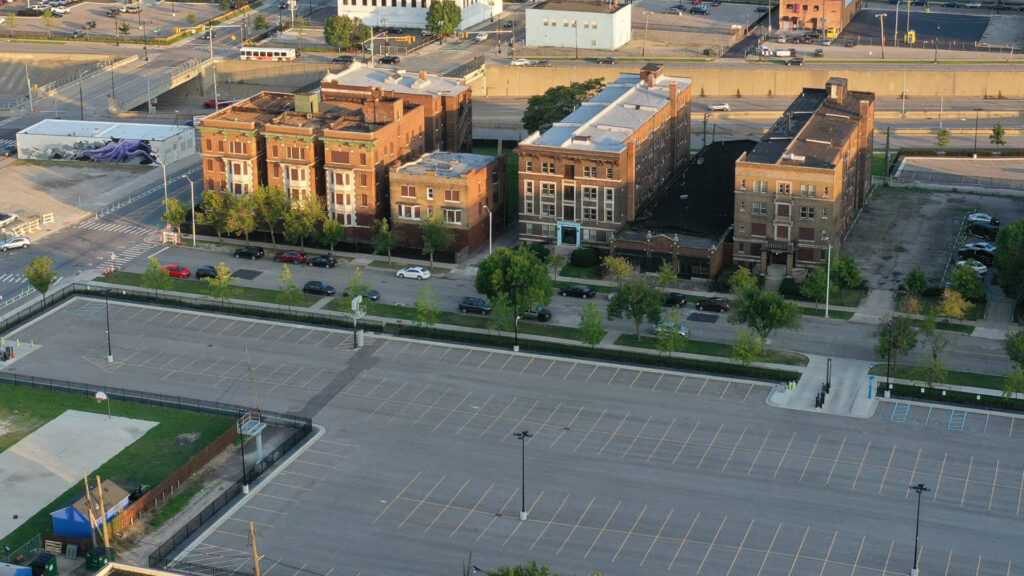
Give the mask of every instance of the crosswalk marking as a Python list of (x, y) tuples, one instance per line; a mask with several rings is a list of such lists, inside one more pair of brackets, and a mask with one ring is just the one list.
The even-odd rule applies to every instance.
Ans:
[(105, 268), (110, 267), (119, 267), (133, 260), (143, 253), (147, 252), (153, 248), (153, 243), (144, 242), (137, 242), (128, 246), (115, 249), (103, 262), (102, 266)]
[[(0, 283), (13, 284), (18, 284), (27, 282), (27, 278), (23, 274), (8, 273), (6, 274), (0, 274)], [(55, 278), (54, 284), (59, 283), (63, 278), (63, 276), (59, 276)]]
[(154, 229), (135, 225), (125, 224), (121, 224), (100, 220), (89, 220), (77, 223), (73, 226), (76, 228), (105, 231), (121, 233), (134, 235), (145, 236), (155, 233)]
[(9, 145), (13, 145), (16, 144), (16, 140), (6, 139), (0, 139), (0, 148), (2, 148)]

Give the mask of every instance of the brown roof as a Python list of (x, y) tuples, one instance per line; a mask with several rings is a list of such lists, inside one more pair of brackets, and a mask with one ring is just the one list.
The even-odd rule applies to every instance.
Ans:
[[(110, 480), (104, 480), (101, 485), (103, 494), (103, 503), (107, 510), (111, 509), (115, 505), (119, 503), (129, 496), (128, 492)], [(97, 520), (102, 516), (100, 513), (100, 495), (95, 485), (90, 484), (90, 489), (94, 506), (93, 511), (93, 515)], [(86, 518), (89, 518), (88, 501), (87, 497), (84, 496), (72, 506)]]

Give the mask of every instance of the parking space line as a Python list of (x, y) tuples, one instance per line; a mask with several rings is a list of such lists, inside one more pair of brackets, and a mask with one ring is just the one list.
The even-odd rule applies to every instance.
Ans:
[(430, 406), (423, 410), (421, 414), (411, 425), (416, 425), (426, 414), (435, 409), (435, 408), (440, 401), (444, 399), (447, 394), (452, 390), (449, 388), (444, 391)]
[(474, 514), (493, 488), (496, 485), (492, 482), (488, 488), (473, 506), (473, 507), (466, 511), (466, 515), (463, 519), (452, 531), (449, 536), (450, 540), (455, 534), (472, 515)]
[(313, 475), (289, 470), (282, 469), (281, 474), (289, 474), (312, 479), (319, 481), (324, 480), (324, 476)]
[(299, 576), (299, 573), (300, 574), (305, 571), (305, 570), (308, 565), (308, 563), (304, 563), (300, 568), (298, 568), (294, 571), (292, 576)]
[(458, 412), (463, 403), (472, 395), (472, 392), (467, 392), (463, 399), (453, 408), (448, 412), (445, 416), (433, 429), (434, 432), (443, 425), (452, 414)]
[(623, 501), (619, 500), (609, 517), (606, 521), (603, 526), (598, 532), (594, 540), (588, 549), (583, 558), (586, 559), (589, 555), (598, 541), (601, 536), (607, 528), (610, 523), (620, 507)]
[(381, 513), (377, 516), (373, 522), (375, 524), (390, 508), (390, 507), (394, 502), (399, 500), (407, 489), (422, 475), (422, 470), (416, 474), (398, 494), (397, 496), (390, 501)]
[[(778, 524), (775, 532), (763, 559), (760, 567), (756, 576), (760, 576), (767, 561), (769, 557), (772, 552), (772, 549), (779, 533), (781, 530), (781, 524)], [(855, 576), (852, 572), (850, 576)]]
[(284, 487), (295, 490), (311, 491), (314, 487), (306, 487), (295, 485), (289, 484), (275, 480), (272, 480), (270, 484)]
[(769, 429), (760, 447), (757, 452), (753, 461), (748, 469), (747, 475), (750, 475), (765, 447), (770, 437), (772, 431)]
[(293, 327), (289, 327), (289, 329), (283, 334), (278, 338), (274, 341), (276, 342), (280, 342), (294, 330), (294, 328)]
[(598, 368), (599, 366), (595, 364), (592, 369), (591, 373), (590, 373), (585, 381), (585, 382), (589, 382), (592, 377)]
[(1011, 423), (1009, 429), (1009, 433), (1008, 437), (1012, 439), (1013, 430), (1016, 419), (1016, 417), (1011, 417)]
[(836, 456), (829, 474), (826, 480), (825, 486), (830, 486), (830, 481), (838, 462), (842, 452), (845, 446), (846, 437), (844, 435), (840, 448), (837, 452)]
[(810, 526), (805, 529), (805, 533), (802, 539), (797, 551), (793, 556), (793, 562), (790, 570), (787, 576), (792, 576), (796, 564), (800, 556), (803, 547), (806, 541), (807, 536), (809, 532)]
[(652, 541), (647, 551), (644, 555), (641, 561), (640, 566), (644, 565), (648, 556), (661, 536), (675, 509), (670, 509), (670, 510), (662, 524), (659, 530)]
[(415, 513), (421, 507), (424, 502), (428, 502), (430, 497), (437, 488), (442, 484), (446, 477), (443, 475), (424, 497), (420, 499), (416, 499), (417, 504), (408, 514), (399, 525), (397, 529), (401, 529), (406, 523)]
[(568, 425), (564, 426), (561, 432), (549, 446), (551, 448), (562, 438), (564, 434), (572, 429), (573, 425), (583, 411), (585, 409), (581, 406), (578, 411), (571, 420)]
[(884, 565), (881, 574), (884, 576), (889, 572), (888, 569), (894, 547), (894, 540), (890, 540), (890, 548)]
[(686, 379), (685, 375), (681, 377), (679, 382), (676, 387), (675, 392), (674, 390), (673, 394), (678, 394), (679, 391)]
[(978, 560), (977, 568), (976, 572), (976, 576), (980, 575), (980, 570), (982, 561), (982, 557), (979, 553)]
[(536, 435), (541, 432), (549, 423), (551, 419), (558, 411), (562, 405), (562, 403), (559, 403), (543, 423), (539, 426), (535, 432)]
[[(922, 452), (920, 448), (916, 457), (914, 467), (911, 474), (910, 479), (911, 486), (915, 479), (917, 470)], [(905, 498), (909, 497), (910, 491), (910, 487), (909, 484), (905, 494)]]
[(486, 357), (478, 364), (477, 369), (480, 369), (491, 357), (494, 353), (493, 351), (490, 351)]
[(697, 397), (699, 398), (705, 387), (709, 381), (711, 379), (707, 378), (706, 378), (704, 382), (701, 386), (698, 392)]
[(651, 391), (656, 391), (658, 385), (664, 377), (664, 373), (660, 374), (659, 375), (658, 380), (657, 380), (653, 386), (652, 385)]
[[(380, 409), (389, 404), (394, 397), (410, 382), (407, 381), (402, 383), (399, 387), (394, 390), (390, 396), (386, 399), (381, 401), (380, 405), (364, 418), (364, 421), (377, 414)], [(369, 393), (364, 396), (372, 399), (372, 395)]]
[(322, 345), (324, 341), (333, 336), (333, 332), (325, 332), (323, 336), (323, 337), (313, 346), (318, 348)]
[(883, 477), (880, 482), (879, 491), (877, 492), (881, 493), (884, 486), (887, 475), (891, 467), (892, 462), (894, 455), (896, 446), (895, 443), (892, 447), (891, 453), (883, 474)]
[(661, 445), (667, 437), (677, 420), (677, 417), (672, 420), (669, 426), (658, 441), (656, 445), (650, 454), (645, 461), (650, 461), (650, 460), (660, 447)]
[(748, 400), (749, 396), (754, 389), (755, 388), (754, 384), (750, 383), (747, 391), (742, 401), (744, 403)]
[(499, 517), (502, 517), (505, 509), (508, 505), (518, 493), (520, 487), (516, 486), (513, 492), (509, 497), (503, 506), (500, 508), (498, 513), (493, 516), (491, 520), (481, 533), (477, 537), (474, 541), (477, 542), (484, 536), (487, 531)]
[(264, 512), (280, 515), (284, 515), (287, 513), (256, 506), (250, 503), (245, 503), (247, 504), (243, 504), (243, 507)]
[(617, 435), (619, 431), (628, 419), (630, 412), (627, 412), (621, 422), (609, 436), (605, 443), (597, 453), (599, 455), (603, 453), (603, 451), (607, 446)]
[(673, 467), (675, 465), (679, 457), (688, 445), (690, 440), (697, 428), (701, 422), (699, 419), (694, 425), (686, 439), (678, 451), (672, 463)]
[[(509, 541), (513, 538), (521, 527), (529, 521), (519, 521), (516, 525), (511, 534), (508, 536), (503, 544), (503, 547), (507, 545)], [(544, 493), (542, 490), (531, 504), (528, 510), (534, 509), (539, 501), (542, 497)]]
[(796, 433), (794, 432), (791, 437), (781, 457), (777, 466), (776, 470), (771, 478), (775, 479), (777, 475), (781, 468), (784, 461), (787, 456), (793, 441), (795, 439)]
[(220, 330), (217, 334), (219, 335), (223, 334), (224, 331), (231, 327), (239, 321), (235, 320), (232, 320), (229, 324)]
[(731, 451), (729, 456), (720, 471), (724, 473), (727, 467), (735, 453), (737, 449), (745, 435), (745, 433), (749, 427), (749, 424), (744, 427), (744, 428), (741, 434), (736, 443)]
[(610, 384), (617, 376), (621, 368), (616, 368), (616, 370), (609, 379), (606, 383), (606, 385), (610, 385)]
[(798, 482), (802, 482), (805, 474), (810, 464), (813, 459), (816, 448), (820, 441), (821, 435), (819, 433), (814, 444), (811, 452), (804, 467)]
[(535, 357), (531, 357), (528, 362), (523, 368), (520, 372), (521, 376), (530, 366), (536, 358)]
[(674, 564), (678, 557), (678, 556), (686, 542), (688, 541), (688, 538), (700, 517), (701, 513), (702, 512), (698, 511), (689, 528), (687, 532), (684, 536), (680, 541), (679, 545), (675, 554), (672, 560), (669, 565), (668, 570), (671, 571)]
[[(528, 422), (531, 412), (536, 408), (540, 401), (536, 400), (525, 413), (519, 418), (510, 431), (506, 433), (506, 437), (511, 437), (513, 433), (522, 430), (522, 426), (524, 422)], [(534, 435), (536, 435), (536, 429)]]
[(823, 565), (819, 574), (819, 576), (823, 576), (828, 563), (831, 552), (834, 548), (835, 543), (838, 535), (838, 531), (834, 531), (834, 534), (828, 550), (824, 559)]
[(283, 497), (267, 493), (266, 491), (260, 492), (260, 497), (264, 497), (269, 498), (281, 500), (288, 502), (294, 503), (298, 503), (300, 500), (289, 498)]
[(950, 570), (953, 552), (951, 549), (948, 555), (946, 569), (944, 573), (945, 576), (949, 576), (949, 572)]
[(747, 530), (741, 542), (737, 548), (734, 557), (726, 574), (726, 576), (730, 575), (740, 554), (754, 524), (754, 520), (751, 520)]
[(515, 356), (511, 354), (509, 354), (506, 360), (498, 370), (499, 371), (503, 371), (505, 367)]
[(719, 398), (720, 399), (724, 399), (724, 397), (728, 389), (731, 384), (731, 380), (727, 380), (727, 384), (726, 385), (723, 389), (723, 391)]
[(179, 312), (173, 316), (170, 320), (164, 323), (163, 322), (163, 326), (173, 325), (182, 314), (183, 313)]
[(862, 458), (856, 475), (850, 490), (855, 490), (857, 482), (862, 471), (869, 451), (871, 446), (871, 442), (869, 441), (866, 446), (864, 454)]
[(555, 512), (550, 518), (533, 543), (530, 547), (530, 550), (533, 550), (536, 545), (550, 527), (555, 520), (558, 514), (564, 506), (568, 501), (571, 495), (567, 494), (566, 495), (562, 502)]
[(937, 500), (937, 493), (941, 484), (943, 474), (945, 465), (948, 457), (948, 453), (944, 453), (944, 456), (934, 491), (933, 502)]
[[(517, 396), (514, 396), (505, 407), (504, 407), (499, 415), (493, 418), (490, 425), (478, 436), (483, 437), (504, 415), (511, 406), (515, 403), (518, 398)], [(501, 440), (504, 441), (504, 438)]]
[(471, 480), (467, 479), (460, 489), (451, 497), (447, 504), (443, 505), (435, 517), (422, 532), (426, 534), (429, 530), (453, 504), (455, 500), (469, 484)]
[(1024, 471), (1022, 471), (1022, 475), (1020, 487), (1018, 493), (1018, 500), (1016, 516), (1020, 516), (1021, 505), (1022, 501), (1022, 497), (1024, 497)]
[(488, 405), (490, 401), (494, 398), (495, 394), (493, 392), (492, 395), (480, 406), (477, 409), (463, 425), (456, 431), (456, 435), (458, 434), (479, 414), (482, 409)]
[(555, 360), (551, 360), (551, 362), (548, 368), (542, 373), (541, 377), (545, 377), (552, 367), (556, 365), (557, 361)]
[(591, 427), (573, 450), (574, 454), (582, 444), (586, 441), (589, 436), (594, 430), (597, 425), (601, 420), (607, 411), (605, 408)]
[(724, 427), (724, 422), (716, 432), (713, 438), (708, 444), (704, 453), (698, 463), (695, 469), (700, 469), (704, 460), (710, 451), (715, 445), (715, 443), (722, 430)]
[(710, 544), (698, 568), (694, 573), (696, 575), (700, 574), (705, 563), (707, 559), (710, 555), (721, 532), (727, 520), (727, 516), (723, 516), (723, 519)]
[(636, 382), (643, 373), (642, 371), (638, 371), (637, 374), (634, 379), (629, 386), (629, 388), (633, 388)]
[(595, 501), (596, 501), (596, 497), (592, 497), (592, 499), (576, 523), (572, 528), (561, 545), (558, 549), (555, 555), (559, 555), (566, 544), (571, 538), (575, 532), (580, 526), (583, 520)]
[(648, 507), (649, 506), (645, 504), (641, 511), (636, 520), (630, 529), (626, 534), (616, 553), (610, 562), (614, 563), (631, 536), (632, 536)]
[(996, 461), (994, 479), (993, 477), (992, 488), (990, 494), (990, 499), (988, 507), (988, 510), (991, 511), (994, 498), (995, 489), (998, 483), (998, 476), (1000, 461), (997, 459)]
[[(462, 362), (464, 362), (471, 354), (471, 353), (475, 350), (471, 348), (466, 351), (466, 353), (463, 358), (459, 360), (460, 361), (455, 364), (461, 366)], [(426, 349), (425, 349), (419, 356), (420, 356), (424, 355), (422, 354), (428, 350)], [(434, 346), (429, 346), (428, 349), (432, 348)]]
[(389, 425), (403, 412), (405, 408), (409, 406), (414, 405), (420, 396), (425, 393), (427, 389), (429, 389), (430, 385), (429, 383), (417, 393), (411, 400), (404, 402), (396, 413), (389, 419), (388, 424)]
[(962, 496), (961, 503), (961, 507), (964, 507), (967, 492), (970, 481), (970, 477), (973, 467), (973, 460), (974, 458), (972, 454), (969, 464), (968, 471), (965, 480), (965, 484)]

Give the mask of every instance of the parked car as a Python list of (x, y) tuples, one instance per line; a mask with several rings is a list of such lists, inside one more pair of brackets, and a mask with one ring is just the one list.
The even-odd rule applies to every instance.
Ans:
[(0, 251), (7, 252), (9, 249), (24, 248), (31, 246), (31, 242), (29, 238), (22, 236), (16, 236), (0, 241)]
[(345, 63), (349, 64), (354, 63), (355, 59), (353, 55), (341, 55), (332, 59), (332, 63)]
[(710, 12), (706, 6), (702, 5), (696, 5), (690, 7), (689, 12), (691, 14), (704, 15), (708, 15)]
[(221, 98), (213, 99), (204, 102), (203, 107), (206, 108), (222, 108), (234, 103), (235, 102), (230, 100)]
[(254, 246), (246, 246), (235, 250), (233, 254), (234, 258), (247, 258), (251, 260), (262, 258), (264, 255), (264, 250), (262, 247)]
[(786, 66), (802, 66), (805, 62), (804, 58), (800, 57), (795, 57), (786, 61)]
[(717, 103), (711, 104), (707, 106), (708, 111), (730, 111), (730, 103)]
[(536, 320), (540, 322), (548, 322), (552, 317), (552, 313), (548, 309), (538, 305), (534, 308), (523, 311), (521, 318), (531, 320)]
[(201, 280), (205, 278), (216, 278), (218, 275), (216, 268), (213, 266), (207, 265), (203, 265), (198, 267), (195, 272), (195, 277), (197, 280)]
[(661, 333), (664, 331), (675, 332), (684, 337), (688, 337), (690, 333), (689, 329), (681, 324), (672, 322), (668, 322), (664, 323), (658, 323), (652, 324), (651, 332), (656, 335)]
[(97, 25), (97, 22), (91, 20), (86, 22), (83, 25), (83, 30), (95, 29)]
[(684, 8), (676, 7), (672, 7), (668, 9), (667, 9), (665, 13), (667, 14), (676, 15), (680, 15), (684, 13), (685, 13), (686, 9)]
[(5, 213), (0, 213), (0, 227), (6, 226), (18, 220), (18, 215), (13, 213), (9, 214)]
[(68, 8), (60, 6), (55, 6), (50, 8), (51, 12), (55, 14), (65, 15), (71, 13), (71, 10)]
[(510, 20), (507, 20), (507, 21), (503, 23), (503, 28), (508, 29), (510, 29), (514, 27), (514, 21)]
[(275, 254), (274, 259), (275, 262), (293, 263), (305, 263), (307, 258), (306, 254), (300, 250), (293, 250), (289, 251), (279, 252)]
[(964, 260), (974, 259), (989, 267), (993, 267), (995, 262), (994, 254), (992, 253), (965, 247), (964, 249), (959, 250), (957, 255), (959, 259)]
[(400, 63), (400, 57), (396, 56), (383, 56), (378, 59), (378, 63), (382, 64), (386, 64), (395, 65)]
[(532, 67), (551, 67), (551, 62), (547, 60), (538, 60), (540, 61), (536, 61), (531, 64)]
[(687, 301), (684, 294), (676, 292), (670, 292), (662, 294), (662, 305), (680, 308), (686, 305)]
[[(370, 289), (361, 296), (372, 301), (377, 301), (381, 298), (381, 294), (378, 290)], [(349, 297), (349, 293), (347, 289), (343, 293), (343, 297)]]
[(975, 242), (969, 242), (965, 244), (964, 248), (971, 249), (992, 254), (994, 254), (997, 248), (997, 245), (993, 243), (985, 241), (977, 241)]
[(928, 6), (928, 0), (913, 0), (911, 3), (912, 6)]
[(814, 55), (816, 57), (823, 57), (824, 55), (824, 50), (821, 48), (819, 48), (815, 50)]
[(854, 40), (847, 40), (845, 44), (846, 47), (856, 47), (858, 44), (858, 42)]
[(76, 30), (72, 32), (71, 36), (74, 38), (82, 37), (83, 36), (85, 32), (82, 30)]
[(979, 212), (980, 213), (972, 213), (967, 216), (967, 221), (971, 223), (982, 223), (989, 224), (993, 226), (999, 226), (1001, 221), (988, 214)]
[(473, 312), (485, 315), (489, 315), (492, 310), (492, 305), (480, 298), (472, 297), (463, 297), (459, 304), (459, 312)]
[(191, 276), (191, 271), (187, 267), (176, 264), (171, 264), (163, 266), (163, 270), (171, 277), (187, 279)]
[(963, 5), (967, 8), (972, 9), (977, 9), (981, 8), (981, 3), (979, 2), (970, 2)]
[(401, 269), (396, 272), (396, 277), (403, 278), (414, 278), (420, 280), (424, 280), (431, 277), (430, 271), (425, 268), (418, 266), (414, 266)]
[(769, 12), (770, 8), (766, 6), (758, 6), (755, 10), (756, 13), (765, 13)]
[(608, 65), (612, 65), (618, 62), (617, 58), (611, 57), (604, 57), (596, 59), (596, 63), (601, 64)]
[(331, 255), (322, 255), (310, 258), (306, 261), (307, 265), (328, 268), (334, 268), (337, 264), (337, 259)]
[(529, 59), (520, 58), (514, 59), (510, 61), (510, 66), (518, 66), (516, 67), (525, 66), (530, 66), (531, 62)]
[(725, 299), (718, 297), (713, 297), (708, 299), (701, 301), (696, 304), (696, 308), (701, 311), (705, 311), (728, 312), (730, 308), (728, 303)]
[(563, 296), (568, 296), (577, 297), (585, 299), (596, 297), (596, 290), (591, 287), (583, 285), (572, 285), (570, 286), (559, 288), (559, 294)]
[(961, 260), (956, 263), (957, 268), (968, 266), (976, 273), (977, 278), (981, 279), (988, 270), (987, 266), (983, 264), (979, 261), (974, 259), (968, 259), (966, 260)]
[(8, 157), (12, 156), (17, 152), (17, 148), (16, 144), (11, 144), (0, 147), (0, 157)]
[(985, 239), (991, 241), (995, 241), (998, 234), (999, 228), (990, 224), (978, 222), (970, 224), (967, 228), (967, 232), (969, 235)]
[(336, 292), (335, 288), (328, 284), (318, 281), (313, 280), (308, 282), (303, 286), (302, 291), (307, 294), (329, 296), (333, 296)]
[(960, 7), (960, 3), (955, 1), (950, 1), (952, 2), (945, 2), (942, 7), (951, 8), (956, 8)]
[(822, 45), (825, 46), (830, 46), (833, 44), (833, 40), (830, 38), (826, 38), (822, 40)]

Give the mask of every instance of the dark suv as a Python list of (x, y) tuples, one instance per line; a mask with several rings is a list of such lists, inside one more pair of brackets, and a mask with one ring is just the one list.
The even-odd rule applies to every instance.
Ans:
[(584, 299), (596, 297), (596, 290), (591, 287), (583, 285), (572, 285), (559, 289), (559, 294), (563, 296), (569, 296), (582, 298)]
[(264, 257), (264, 251), (263, 247), (247, 246), (235, 250), (233, 254), (234, 258), (248, 258), (252, 260), (258, 259)]
[(383, 56), (378, 59), (378, 64), (400, 64), (400, 57), (396, 56)]
[(520, 318), (531, 320), (536, 320), (540, 322), (548, 322), (552, 317), (552, 313), (547, 309), (539, 305), (532, 309), (525, 310), (522, 314)]
[(984, 223), (976, 222), (968, 226), (967, 231), (969, 235), (982, 238), (991, 241), (995, 241), (999, 231), (999, 227)]
[(686, 305), (687, 301), (684, 294), (676, 292), (662, 293), (662, 305), (680, 308)]
[(966, 260), (973, 259), (989, 267), (994, 266), (994, 255), (990, 252), (985, 251), (972, 248), (964, 248), (958, 251), (958, 255), (959, 259)]
[(199, 266), (195, 271), (195, 277), (197, 280), (201, 280), (205, 278), (215, 278), (218, 276), (218, 272), (214, 266), (205, 265), (203, 266)]
[(473, 312), (486, 315), (492, 311), (492, 306), (483, 299), (474, 297), (466, 297), (461, 299), (459, 306), (460, 312)]

